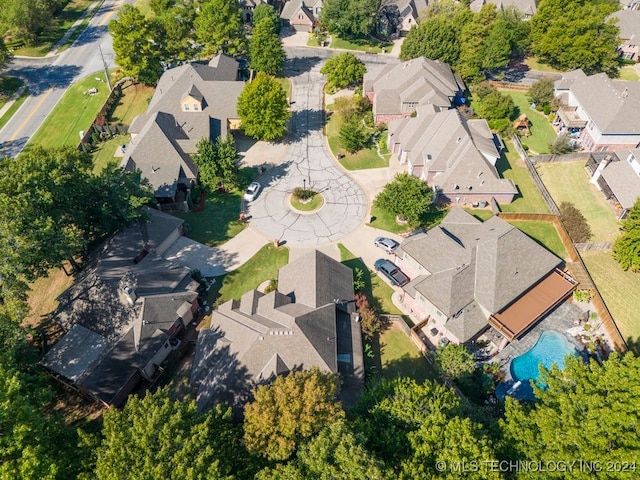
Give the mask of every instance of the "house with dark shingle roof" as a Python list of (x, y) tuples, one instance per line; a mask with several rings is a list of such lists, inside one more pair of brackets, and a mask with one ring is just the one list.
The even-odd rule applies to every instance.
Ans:
[(365, 73), (363, 80), (363, 95), (367, 96), (372, 103), (375, 125), (387, 124), (394, 120), (412, 115), (419, 106), (432, 105), (437, 111), (450, 109), (455, 104), (461, 101), (463, 94), (466, 88), (461, 78), (455, 75), (448, 64), (422, 57), (400, 63), (392, 62), (371, 69)]
[(401, 164), (407, 164), (408, 172), (426, 181), (436, 192), (436, 201), (459, 204), (464, 204), (485, 201), (489, 203), (493, 197), (500, 203), (510, 203), (518, 191), (511, 180), (500, 178), (495, 165), (500, 156), (498, 148), (499, 143), (484, 119), (465, 120), (456, 109), (439, 111), (431, 105), (417, 107), (415, 117), (406, 117), (394, 120), (389, 123), (387, 144), (393, 155), (397, 157)]
[(591, 175), (591, 181), (603, 194), (609, 201), (613, 202), (619, 220), (624, 219), (637, 200), (640, 196), (640, 148), (631, 150), (617, 150), (609, 154), (599, 153), (591, 154), (586, 166)]
[(105, 405), (121, 406), (126, 400), (127, 396), (141, 384), (153, 382), (172, 352), (179, 344), (176, 337), (193, 318), (198, 307), (196, 287), (189, 270), (162, 258), (162, 254), (182, 233), (182, 220), (150, 208), (147, 212), (150, 221), (137, 223), (113, 236), (92, 254), (69, 288), (58, 297), (59, 304), (54, 319), (67, 333), (44, 356), (42, 364), (55, 376)]
[(398, 24), (393, 26), (397, 27), (395, 32), (388, 32), (391, 34), (396, 34), (402, 36), (406, 36), (411, 29), (418, 24), (419, 17), (420, 13), (428, 7), (428, 0), (383, 0), (380, 6), (379, 16), (380, 14), (392, 19), (397, 19)]
[(224, 138), (240, 125), (236, 109), (237, 99), (245, 84), (238, 80), (239, 63), (231, 58), (220, 54), (210, 60), (208, 64), (190, 63), (168, 70), (161, 77), (146, 112), (134, 119), (129, 130), (132, 140), (126, 147), (121, 165), (128, 170), (139, 169), (152, 185), (156, 199), (161, 203), (173, 203), (183, 199), (187, 191), (197, 179), (198, 169), (192, 158), (197, 151), (197, 144), (203, 137), (214, 141), (220, 136)]
[(317, 250), (293, 261), (279, 270), (277, 290), (266, 294), (253, 290), (246, 293), (238, 300), (229, 300), (212, 313), (210, 328), (200, 331), (197, 344), (191, 379), (191, 383), (197, 390), (197, 404), (202, 409), (216, 403), (224, 402), (240, 406), (247, 400), (254, 386), (271, 381), (277, 376), (294, 370), (318, 367), (322, 371), (343, 374), (343, 399), (346, 390), (351, 397), (357, 394), (363, 383), (363, 361), (360, 325), (352, 318), (354, 293), (352, 270)]
[(429, 320), (429, 324), (444, 334), (452, 342), (465, 343), (475, 339), (491, 327), (509, 340), (522, 336), (540, 319), (571, 294), (576, 285), (559, 270), (564, 262), (516, 228), (496, 216), (482, 222), (458, 207), (453, 207), (441, 224), (425, 232), (406, 239), (397, 250), (398, 264), (412, 279), (403, 289), (403, 301), (420, 320)]
[(569, 133), (580, 142), (583, 149), (594, 152), (633, 149), (640, 145), (640, 82), (612, 80), (604, 73), (588, 76), (580, 69), (565, 74), (555, 82), (555, 96), (559, 99), (561, 104), (553, 123), (558, 133)]

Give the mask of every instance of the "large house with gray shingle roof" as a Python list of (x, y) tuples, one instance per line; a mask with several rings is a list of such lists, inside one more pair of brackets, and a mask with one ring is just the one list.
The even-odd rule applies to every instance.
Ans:
[(285, 27), (289, 27), (297, 31), (306, 32), (311, 32), (318, 21), (323, 5), (323, 0), (288, 0), (284, 6), (280, 14), (281, 24)]
[(591, 173), (591, 181), (605, 196), (609, 201), (613, 202), (619, 220), (625, 218), (640, 196), (640, 149), (632, 150), (618, 150), (609, 154), (591, 154), (586, 166), (587, 170)]
[(152, 185), (156, 199), (161, 203), (174, 203), (184, 196), (198, 176), (198, 169), (192, 158), (197, 151), (197, 144), (203, 137), (213, 141), (220, 136), (225, 137), (240, 124), (236, 110), (237, 99), (244, 86), (244, 82), (238, 81), (238, 61), (221, 54), (213, 58), (208, 64), (190, 63), (168, 70), (162, 75), (145, 114), (137, 116), (129, 129), (132, 139), (126, 147), (122, 165), (127, 170), (139, 169)]
[(72, 285), (58, 297), (59, 304), (54, 319), (67, 333), (47, 352), (42, 361), (43, 365), (58, 378), (106, 405), (122, 406), (129, 394), (141, 384), (153, 382), (178, 344), (176, 338), (182, 329), (191, 322), (198, 307), (197, 283), (193, 281), (189, 270), (162, 258), (162, 254), (182, 233), (182, 220), (153, 209), (148, 209), (149, 221), (137, 223), (113, 236), (91, 255)]
[(387, 144), (392, 153), (397, 157), (401, 164), (407, 164), (408, 172), (426, 181), (436, 191), (436, 201), (459, 204), (467, 204), (484, 201), (489, 203), (493, 197), (500, 203), (510, 203), (518, 191), (511, 180), (500, 178), (495, 165), (500, 156), (498, 148), (499, 143), (484, 119), (465, 120), (456, 109), (440, 111), (431, 105), (417, 107), (416, 117), (406, 117), (390, 121)]
[(363, 82), (363, 94), (372, 101), (375, 125), (387, 124), (394, 120), (412, 115), (420, 105), (431, 105), (438, 110), (447, 110), (460, 101), (466, 88), (461, 78), (455, 75), (448, 64), (423, 57), (400, 63), (392, 62), (373, 68), (364, 75)]
[(530, 20), (537, 11), (536, 0), (472, 0), (470, 4), (470, 9), (474, 12), (479, 12), (486, 3), (494, 3), (499, 11), (504, 11), (510, 8), (514, 8), (522, 14), (524, 20)]
[(588, 76), (580, 69), (562, 75), (562, 79), (555, 81), (555, 94), (560, 100), (561, 104), (553, 126), (561, 133), (569, 133), (581, 142), (582, 149), (595, 152), (637, 148), (640, 144), (640, 82), (610, 80), (605, 73)]
[(318, 367), (325, 372), (342, 373), (345, 386), (356, 392), (363, 380), (363, 359), (360, 327), (352, 318), (354, 293), (352, 270), (317, 250), (290, 263), (279, 270), (277, 290), (266, 294), (253, 290), (246, 293), (240, 299), (227, 301), (212, 313), (210, 328), (203, 330), (199, 334), (191, 380), (192, 385), (198, 389), (197, 400), (199, 408), (222, 402), (238, 405), (245, 401), (255, 385), (271, 381), (277, 376), (293, 370)]
[(398, 264), (412, 279), (403, 289), (403, 301), (420, 320), (428, 320), (430, 325), (454, 343), (464, 343), (475, 339), (489, 328), (495, 329), (508, 340), (520, 337), (536, 322), (572, 293), (576, 285), (558, 270), (563, 261), (513, 226), (495, 216), (483, 222), (455, 206), (440, 224), (424, 233), (407, 238), (397, 250)]
[(636, 10), (620, 10), (607, 17), (617, 19), (617, 25), (620, 31), (619, 37), (622, 41), (618, 48), (618, 52), (621, 57), (625, 59), (639, 61), (640, 47), (640, 11)]

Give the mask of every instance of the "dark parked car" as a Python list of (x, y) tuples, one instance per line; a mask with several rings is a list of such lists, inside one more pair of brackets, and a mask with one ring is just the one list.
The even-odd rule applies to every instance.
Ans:
[(390, 254), (393, 254), (399, 245), (399, 243), (392, 239), (384, 237), (375, 237), (374, 243), (377, 247), (381, 248)]
[(384, 259), (378, 259), (374, 264), (376, 271), (380, 272), (387, 277), (390, 282), (395, 286), (403, 286), (409, 282), (409, 278), (394, 264), (388, 260)]

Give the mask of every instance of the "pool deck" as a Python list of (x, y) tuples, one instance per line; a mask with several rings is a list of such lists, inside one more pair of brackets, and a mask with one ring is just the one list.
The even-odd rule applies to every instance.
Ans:
[(502, 368), (505, 374), (504, 382), (509, 383), (513, 383), (509, 366), (511, 361), (515, 358), (525, 353), (533, 347), (543, 332), (551, 330), (562, 334), (566, 340), (580, 352), (583, 352), (583, 347), (577, 340), (567, 333), (568, 330), (574, 327), (574, 321), (580, 318), (582, 314), (581, 309), (569, 302), (564, 302), (557, 307), (520, 339), (514, 340), (501, 350), (491, 361), (504, 365)]

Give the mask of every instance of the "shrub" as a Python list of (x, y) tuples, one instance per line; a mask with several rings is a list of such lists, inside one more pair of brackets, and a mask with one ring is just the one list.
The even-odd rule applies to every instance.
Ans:
[(293, 191), (292, 194), (296, 199), (301, 200), (307, 200), (313, 198), (316, 194), (316, 192), (308, 188), (305, 189), (300, 187), (296, 187)]
[(277, 279), (270, 279), (269, 284), (265, 287), (264, 292), (266, 294), (270, 293), (276, 290), (277, 288)]
[(358, 293), (363, 291), (365, 287), (365, 283), (363, 278), (364, 274), (363, 270), (359, 268), (355, 268), (353, 274), (354, 272), (354, 280), (353, 282), (354, 290), (357, 294)]
[(588, 302), (591, 298), (591, 292), (588, 290), (575, 290), (573, 294), (573, 297), (576, 302), (584, 302), (584, 303)]
[(367, 297), (361, 293), (357, 293), (355, 297), (356, 303), (356, 309), (360, 317), (362, 331), (367, 338), (370, 338), (386, 329), (388, 325), (384, 320), (380, 318), (370, 306)]
[(571, 203), (566, 201), (561, 203), (559, 207), (560, 213), (560, 219), (571, 239), (575, 243), (581, 243), (586, 242), (591, 238), (592, 234), (591, 229), (584, 215)]

